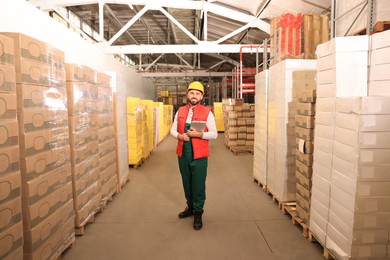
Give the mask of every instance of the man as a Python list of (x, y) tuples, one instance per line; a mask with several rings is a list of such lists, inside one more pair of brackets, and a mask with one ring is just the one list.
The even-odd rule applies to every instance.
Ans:
[[(178, 144), (176, 150), (178, 157), (179, 168), (181, 173), (187, 206), (183, 212), (179, 213), (179, 218), (185, 218), (194, 215), (193, 229), (197, 230), (201, 229), (203, 225), (202, 220), (203, 209), (206, 197), (205, 190), (205, 184), (207, 172), (208, 158), (209, 155), (208, 140), (217, 139), (217, 131), (215, 123), (215, 119), (210, 109), (200, 104), (204, 94), (204, 87), (200, 82), (196, 81), (190, 84), (187, 91), (188, 104), (179, 108), (175, 116), (171, 131), (171, 135), (178, 139)], [(198, 131), (190, 125), (192, 121), (202, 121), (206, 122), (205, 126), (203, 131)]]

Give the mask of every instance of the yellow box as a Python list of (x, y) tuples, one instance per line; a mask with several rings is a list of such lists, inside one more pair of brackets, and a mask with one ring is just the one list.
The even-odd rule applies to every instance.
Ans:
[(100, 210), (101, 201), (102, 197), (101, 191), (99, 191), (99, 193), (89, 200), (87, 204), (82, 208), (80, 210), (76, 210), (75, 213), (76, 213), (75, 220), (74, 222), (76, 227), (80, 226), (86, 223), (90, 217)]
[(71, 201), (73, 196), (72, 189), (72, 184), (68, 182), (68, 184), (59, 188), (55, 190), (47, 196), (38, 201), (34, 204), (23, 208), (23, 219), (24, 225), (27, 230), (35, 227), (46, 220), (48, 217), (64, 205)]
[(23, 183), (24, 200), (27, 205), (31, 205), (42, 199), (47, 195), (51, 193), (60, 187), (66, 185), (72, 181), (71, 176), (71, 170), (70, 163), (66, 163), (68, 164), (63, 165), (52, 170), (42, 175), (27, 182)]
[(18, 121), (15, 119), (11, 120), (0, 120), (0, 149), (12, 146), (18, 145), (19, 142), (18, 137)]
[(19, 127), (19, 131), (22, 133), (44, 129), (63, 127), (68, 125), (68, 119), (67, 110), (58, 110), (46, 108), (26, 108), (18, 110)]
[(16, 99), (16, 93), (10, 93), (12, 94), (6, 93), (0, 93), (0, 120), (7, 119), (16, 119), (17, 104)]
[[(23, 225), (21, 221), (14, 225), (10, 228), (3, 231), (0, 231), (0, 248), (2, 249), (0, 252), (0, 258), (3, 259), (17, 259), (12, 257), (16, 255), (20, 256), (19, 255), (18, 251), (19, 253), (20, 248), (23, 250)], [(23, 256), (23, 251), (21, 255)], [(18, 258), (18, 259), (22, 259), (23, 258)]]
[(0, 232), (4, 231), (5, 230), (22, 221), (21, 197), (17, 197), (12, 200), (10, 200), (4, 203), (0, 204), (0, 211), (2, 218), (0, 218)]
[(96, 168), (89, 170), (87, 173), (83, 175), (78, 179), (74, 181), (73, 182), (73, 187), (74, 193), (77, 197), (78, 196), (85, 190), (92, 185), (93, 185), (101, 180), (100, 179), (99, 168)]
[(2, 34), (0, 34), (0, 62), (1, 64), (5, 64), (14, 65), (14, 59), (15, 61), (14, 52), (14, 43), (13, 39), (9, 37)]
[(93, 82), (94, 80), (94, 70), (93, 70), (87, 66), (82, 65), (78, 64), (65, 64), (66, 77), (66, 81), (76, 81), (89, 82)]
[(19, 147), (17, 146), (10, 146), (12, 147), (0, 148), (0, 160), (1, 164), (0, 165), (0, 174), (3, 175), (10, 173), (18, 172), (20, 167), (19, 162), (20, 157), (19, 154)]
[[(16, 76), (15, 67), (12, 65), (8, 65), (0, 64), (0, 92), (7, 93), (15, 93), (16, 91)], [(1, 60), (1, 55), (0, 57), (0, 62)], [(1, 54), (1, 49), (0, 52)]]
[(64, 205), (58, 209), (51, 215), (41, 223), (37, 226), (32, 229), (25, 230), (24, 235), (24, 248), (26, 252), (32, 252), (38, 249), (40, 245), (46, 241), (57, 232), (60, 230), (61, 226), (65, 224), (71, 219), (73, 220), (74, 214), (73, 201), (71, 200)]
[(111, 151), (116, 151), (115, 139), (111, 139), (104, 142), (99, 143), (99, 153), (100, 157), (102, 157), (109, 153), (113, 152)]

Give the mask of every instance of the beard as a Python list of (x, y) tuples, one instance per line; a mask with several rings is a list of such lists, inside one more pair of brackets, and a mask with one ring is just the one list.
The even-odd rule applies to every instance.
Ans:
[(200, 103), (200, 100), (192, 99), (191, 101), (190, 99), (190, 104), (194, 106)]

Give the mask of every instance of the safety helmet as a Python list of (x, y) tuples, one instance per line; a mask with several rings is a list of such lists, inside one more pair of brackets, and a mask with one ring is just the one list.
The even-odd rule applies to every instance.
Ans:
[(188, 87), (187, 92), (190, 90), (197, 90), (203, 93), (201, 94), (204, 94), (204, 89), (203, 85), (199, 82), (197, 81), (195, 81), (191, 83)]

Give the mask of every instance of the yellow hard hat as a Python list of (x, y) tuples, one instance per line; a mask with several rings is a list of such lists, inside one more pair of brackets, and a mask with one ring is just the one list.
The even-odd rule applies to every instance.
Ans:
[(191, 83), (188, 87), (187, 91), (192, 90), (197, 90), (203, 93), (201, 94), (204, 94), (204, 89), (203, 85), (199, 82), (197, 81), (195, 81)]

